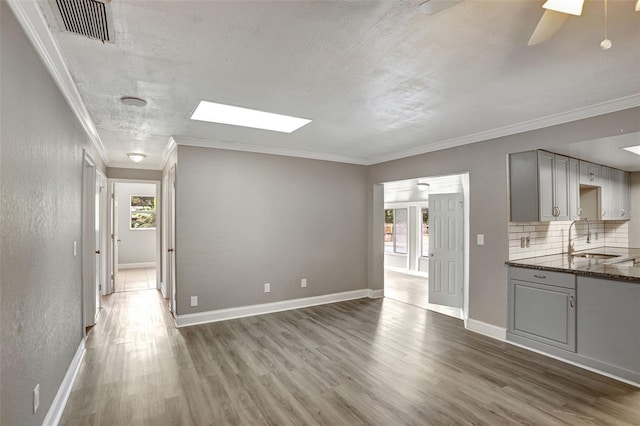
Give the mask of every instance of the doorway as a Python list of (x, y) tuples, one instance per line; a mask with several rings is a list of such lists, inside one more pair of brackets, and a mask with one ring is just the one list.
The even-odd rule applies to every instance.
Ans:
[(384, 296), (399, 301), (461, 319), (465, 317), (468, 286), (468, 250), (468, 211), (465, 207), (468, 199), (468, 174), (416, 178), (383, 183), (384, 227)]
[(107, 293), (149, 290), (156, 290), (160, 288), (160, 219), (159, 191), (160, 181), (145, 181), (110, 179), (109, 183), (110, 201), (110, 230), (111, 238), (109, 254), (110, 284)]

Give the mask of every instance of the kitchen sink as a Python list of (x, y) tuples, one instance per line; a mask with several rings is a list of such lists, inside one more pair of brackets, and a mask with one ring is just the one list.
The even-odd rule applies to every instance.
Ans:
[(572, 257), (578, 257), (592, 259), (611, 259), (617, 257), (619, 257), (619, 255), (606, 254), (598, 253), (577, 253), (572, 255)]

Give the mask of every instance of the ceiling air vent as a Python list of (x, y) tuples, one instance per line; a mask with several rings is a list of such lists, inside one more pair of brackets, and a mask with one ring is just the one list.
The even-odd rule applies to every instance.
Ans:
[(60, 29), (72, 33), (99, 40), (103, 42), (113, 42), (114, 40), (110, 0), (51, 0), (51, 1)]

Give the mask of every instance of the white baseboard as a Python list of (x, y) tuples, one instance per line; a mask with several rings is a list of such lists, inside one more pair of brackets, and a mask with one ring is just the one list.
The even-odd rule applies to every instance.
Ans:
[(467, 329), (477, 333), (482, 334), (489, 337), (503, 341), (506, 341), (506, 328), (504, 328), (493, 325), (480, 321), (468, 318), (466, 325)]
[(385, 297), (384, 296), (384, 289), (372, 290), (374, 289), (367, 289), (368, 293), (367, 297), (374, 299), (381, 298)]
[(119, 270), (126, 269), (149, 268), (155, 268), (156, 266), (156, 262), (140, 262), (136, 263), (128, 263), (124, 264), (122, 263), (118, 264), (118, 268)]
[(311, 297), (288, 300), (270, 303), (231, 308), (176, 316), (176, 327), (182, 327), (227, 320), (284, 311), (338, 302), (370, 297), (382, 297), (383, 290), (360, 289), (356, 290)]
[(85, 341), (83, 337), (61, 384), (49, 410), (48, 411), (43, 423), (44, 426), (54, 426), (58, 424), (62, 415), (69, 397), (85, 352)]

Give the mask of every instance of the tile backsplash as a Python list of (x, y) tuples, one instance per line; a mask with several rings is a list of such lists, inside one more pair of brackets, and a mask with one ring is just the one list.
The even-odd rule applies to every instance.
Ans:
[[(516, 260), (531, 257), (562, 253), (567, 251), (570, 221), (563, 222), (509, 222), (509, 260)], [(605, 246), (620, 247), (628, 247), (628, 221), (591, 221), (591, 244), (586, 244), (586, 237), (575, 237), (587, 234), (587, 224), (584, 220), (575, 224), (572, 230), (572, 234), (575, 250), (593, 249)], [(529, 247), (521, 248), (521, 237), (529, 237)]]

